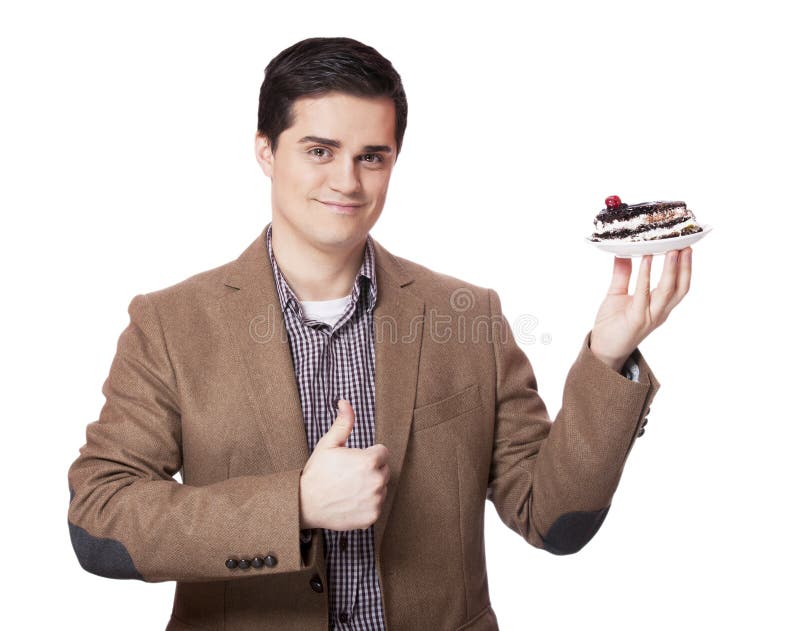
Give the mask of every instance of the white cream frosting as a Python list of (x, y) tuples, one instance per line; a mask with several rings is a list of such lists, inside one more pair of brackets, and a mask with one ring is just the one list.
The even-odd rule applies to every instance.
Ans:
[(656, 239), (693, 225), (699, 227), (699, 224), (694, 219), (688, 219), (675, 225), (663, 228), (656, 228), (643, 232), (627, 236), (627, 237), (617, 239), (607, 238), (603, 238), (601, 234), (598, 238), (608, 242), (618, 241), (623, 242), (630, 242)]

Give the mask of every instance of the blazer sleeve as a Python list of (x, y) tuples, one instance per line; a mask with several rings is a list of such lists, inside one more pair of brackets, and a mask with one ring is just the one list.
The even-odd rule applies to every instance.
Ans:
[(628, 379), (601, 361), (590, 349), (590, 332), (586, 335), (579, 353), (568, 374), (564, 388), (562, 406), (553, 422), (550, 418), (544, 402), (537, 391), (537, 382), (529, 360), (517, 344), (495, 291), (488, 289), (492, 323), (494, 353), (496, 369), (496, 404), (492, 462), (487, 497), (493, 502), (502, 521), (532, 545), (558, 555), (576, 553), (596, 534), (607, 514), (625, 462), (637, 436), (642, 434), (650, 404), (660, 386), (638, 348), (631, 355), (639, 370), (638, 381)]
[(155, 307), (147, 295), (136, 295), (129, 305), (130, 322), (120, 335), (114, 359), (102, 388), (105, 400), (98, 419), (87, 426), (85, 444), (68, 472), (70, 495), (68, 523), (73, 548), (83, 569), (101, 576), (149, 581), (206, 581), (296, 571), (305, 568), (300, 545), (299, 510), (299, 469), (266, 475), (237, 477), (205, 486), (191, 486), (177, 482), (172, 476), (182, 467), (181, 415), (175, 377)]

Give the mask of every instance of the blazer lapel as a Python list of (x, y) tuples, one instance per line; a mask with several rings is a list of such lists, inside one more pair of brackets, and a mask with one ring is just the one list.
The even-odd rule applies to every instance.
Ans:
[[(221, 313), (229, 329), (232, 342), (237, 350), (241, 377), (248, 386), (249, 395), (257, 414), (259, 427), (269, 451), (273, 471), (303, 468), (309, 456), (305, 427), (284, 318), (266, 248), (266, 226), (235, 262), (223, 283), (233, 290), (220, 299)], [(373, 317), (374, 324), (376, 409), (375, 442), (386, 445), (389, 453), (390, 480), (381, 515), (375, 525), (375, 547), (379, 551), (402, 469), (413, 415), (425, 310), (423, 301), (406, 289), (414, 280), (403, 265), (373, 238), (378, 291)]]
[(374, 528), (376, 551), (380, 552), (386, 525), (392, 507), (406, 452), (415, 402), (422, 334), (424, 330), (424, 302), (406, 288), (414, 280), (399, 261), (373, 238), (375, 252), (378, 296), (373, 315), (374, 325), (376, 408), (375, 415), (375, 442), (386, 445), (389, 453), (390, 479), (381, 514)]
[(309, 457), (305, 428), (286, 327), (265, 242), (266, 226), (260, 234), (235, 262), (231, 272), (224, 281), (225, 285), (233, 289), (221, 298), (220, 305), (223, 318), (229, 328), (232, 341), (238, 352), (239, 364), (236, 368), (248, 387), (249, 395), (257, 414), (258, 423), (270, 456), (272, 472), (302, 468)]

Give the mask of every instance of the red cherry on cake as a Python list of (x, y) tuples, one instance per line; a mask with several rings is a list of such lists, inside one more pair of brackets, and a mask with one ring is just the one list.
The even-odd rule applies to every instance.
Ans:
[(618, 208), (621, 204), (621, 200), (619, 196), (613, 195), (605, 199), (606, 208), (609, 210), (614, 210)]

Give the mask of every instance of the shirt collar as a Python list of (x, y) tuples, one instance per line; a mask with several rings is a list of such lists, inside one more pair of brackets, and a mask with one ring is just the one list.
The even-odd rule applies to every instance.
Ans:
[[(367, 298), (367, 311), (373, 311), (377, 297), (377, 281), (375, 269), (375, 253), (371, 235), (367, 234), (363, 260), (353, 285), (351, 296), (353, 303), (357, 303), (361, 296), (362, 287), (366, 287), (368, 291)], [(298, 317), (300, 317), (300, 305), (298, 299), (283, 275), (274, 256), (272, 246), (272, 225), (270, 221), (266, 231), (267, 250), (275, 279), (282, 310), (284, 313), (287, 307), (291, 308)]]

